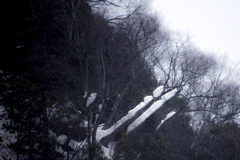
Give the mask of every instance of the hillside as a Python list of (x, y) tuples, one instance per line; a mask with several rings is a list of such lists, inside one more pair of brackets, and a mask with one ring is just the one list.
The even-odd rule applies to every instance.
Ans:
[(189, 37), (177, 35), (164, 27), (159, 17), (150, 11), (146, 2), (136, 3), (125, 1), (91, 0), (44, 0), (20, 0), (1, 4), (2, 25), (0, 30), (2, 37), (0, 65), (0, 118), (0, 159), (32, 160), (36, 159), (97, 160), (104, 159), (125, 160), (142, 159), (147, 160), (174, 159), (240, 159), (240, 130), (237, 119), (240, 112), (240, 98), (239, 85), (233, 82), (234, 76), (231, 70), (222, 63), (215, 57), (193, 46)]

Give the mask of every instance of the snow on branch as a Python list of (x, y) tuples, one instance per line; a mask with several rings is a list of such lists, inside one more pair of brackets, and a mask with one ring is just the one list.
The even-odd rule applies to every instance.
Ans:
[(104, 130), (102, 129), (104, 125), (103, 123), (102, 125), (98, 127), (97, 132), (96, 139), (98, 142), (103, 138), (109, 135), (114, 132), (114, 131), (128, 120), (129, 120), (134, 117), (137, 112), (145, 107), (148, 103), (152, 101), (153, 97), (151, 96), (147, 96), (143, 99), (145, 100), (136, 106), (136, 107), (129, 111), (127, 115), (123, 117), (118, 121), (111, 127), (108, 129)]
[(91, 104), (93, 103), (97, 96), (97, 93), (92, 93), (90, 96), (90, 98), (89, 96), (86, 104), (86, 108), (87, 107)]
[(153, 92), (153, 97), (155, 98), (159, 97), (162, 93), (164, 89), (164, 87), (162, 86), (160, 86), (156, 88)]
[(170, 111), (172, 112), (168, 113), (164, 120), (162, 120), (160, 124), (157, 126), (156, 130), (158, 130), (163, 123), (170, 118), (177, 112), (175, 111)]
[(128, 111), (127, 115), (123, 117), (119, 120), (111, 127), (107, 129), (103, 130), (104, 124), (99, 125), (98, 129), (97, 127), (96, 137), (96, 141), (99, 142), (105, 137), (111, 134), (122, 125), (126, 122), (134, 117), (138, 111), (139, 111), (148, 105), (153, 99), (158, 97), (161, 96), (161, 99), (155, 102), (141, 115), (134, 121), (129, 125), (127, 129), (127, 133), (131, 132), (134, 129), (141, 124), (151, 115), (162, 106), (165, 102), (173, 97), (179, 91), (176, 89), (174, 89), (166, 93), (162, 96), (161, 95), (164, 89), (164, 87), (162, 86), (160, 86), (153, 91), (153, 96), (147, 96), (145, 97), (143, 102), (139, 103), (136, 107), (129, 111)]
[(170, 99), (176, 94), (178, 90), (177, 89), (173, 89), (162, 96), (161, 99), (155, 102), (140, 116), (132, 123), (128, 126), (127, 131), (127, 133), (131, 132), (134, 129), (141, 124), (151, 115), (163, 105), (166, 101)]

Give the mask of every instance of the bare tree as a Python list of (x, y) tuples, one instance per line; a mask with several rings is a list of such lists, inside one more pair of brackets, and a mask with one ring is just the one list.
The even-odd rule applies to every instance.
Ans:
[[(133, 81), (139, 78), (143, 71), (139, 68), (138, 64), (144, 64), (146, 69), (154, 69), (161, 85), (163, 85), (163, 95), (171, 91), (171, 89), (177, 88), (179, 96), (183, 97), (191, 109), (183, 108), (174, 111), (170, 111), (165, 118), (170, 119), (175, 115), (188, 112), (201, 113), (203, 119), (214, 115), (219, 116), (219, 120), (230, 116), (231, 118), (239, 113), (238, 94), (238, 87), (224, 82), (226, 80), (220, 76), (225, 73), (219, 66), (213, 56), (207, 54), (193, 47), (188, 37), (180, 37), (176, 35), (172, 35), (161, 28), (161, 25), (155, 17), (143, 11), (141, 7), (136, 7), (131, 13), (126, 16), (119, 16), (106, 20), (102, 19), (96, 14), (94, 23), (87, 23), (87, 28), (82, 23), (78, 22), (79, 18), (73, 18), (77, 15), (71, 15), (74, 26), (69, 25), (68, 40), (76, 44), (74, 46), (79, 64), (77, 71), (80, 71), (83, 76), (81, 82), (83, 82), (86, 93), (83, 99), (77, 99), (80, 101), (84, 100), (83, 107), (92, 97), (94, 102), (89, 104), (85, 110), (88, 124), (87, 141), (89, 145), (100, 142), (106, 146), (114, 137), (118, 133), (124, 128), (131, 126), (132, 123), (142, 115), (140, 111), (126, 121), (123, 119), (134, 106), (127, 106), (124, 113), (122, 110), (124, 98), (126, 98), (127, 92)], [(104, 136), (99, 139), (99, 132), (109, 132)], [(142, 111), (146, 111), (151, 104), (150, 104)], [(93, 98), (93, 92), (98, 96)], [(95, 26), (102, 26), (96, 30)], [(91, 46), (93, 42), (98, 45)], [(76, 85), (78, 78), (75, 78)], [(77, 30), (73, 32), (73, 27)], [(80, 91), (77, 95), (79, 98)], [(224, 76), (229, 77), (229, 75)]]
[(184, 97), (191, 109), (186, 110), (184, 112), (201, 113), (203, 119), (211, 119), (212, 115), (218, 117), (219, 121), (226, 120), (226, 116), (229, 119), (234, 119), (239, 113), (239, 104), (237, 98), (239, 94), (239, 86), (230, 79), (234, 78), (233, 70), (222, 63), (217, 61), (215, 57), (208, 53), (205, 53), (194, 47), (193, 46), (188, 38), (173, 36), (175, 37), (171, 37), (162, 43), (161, 44), (158, 49), (152, 56), (152, 63), (155, 68), (158, 77), (160, 82), (165, 86), (181, 88), (182, 90), (180, 94), (183, 98)]

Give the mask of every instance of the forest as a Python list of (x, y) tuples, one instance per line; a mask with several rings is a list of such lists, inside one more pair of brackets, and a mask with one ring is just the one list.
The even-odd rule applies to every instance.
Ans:
[(189, 36), (169, 30), (163, 23), (160, 17), (150, 9), (150, 1), (144, 0), (131, 1), (127, 0), (15, 0), (1, 2), (1, 21), (0, 30), (2, 39), (1, 43), (0, 72), (0, 160), (147, 160), (240, 160), (240, 91), (237, 70), (229, 66), (225, 59), (196, 47)]

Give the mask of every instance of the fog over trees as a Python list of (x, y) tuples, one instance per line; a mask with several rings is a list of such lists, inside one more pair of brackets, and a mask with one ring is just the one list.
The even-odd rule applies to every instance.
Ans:
[(0, 30), (2, 36), (0, 66), (0, 159), (5, 160), (45, 159), (88, 160), (95, 160), (110, 159), (119, 160), (148, 159), (152, 160), (167, 159), (197, 160), (204, 159), (240, 159), (240, 130), (239, 126), (240, 106), (240, 96), (237, 70), (228, 66), (226, 60), (195, 47), (188, 36), (171, 31), (166, 28), (161, 20), (149, 7), (149, 1), (107, 0), (24, 0), (1, 3), (2, 24)]

